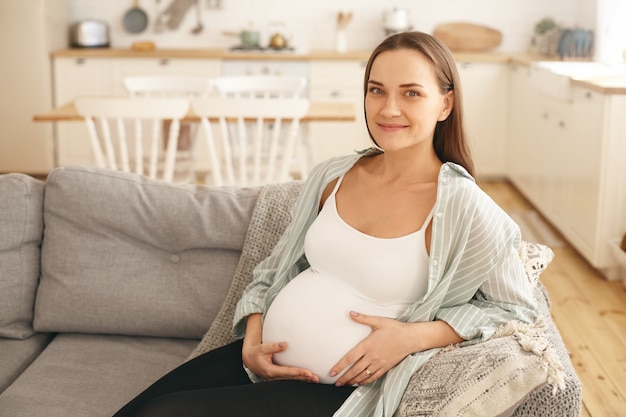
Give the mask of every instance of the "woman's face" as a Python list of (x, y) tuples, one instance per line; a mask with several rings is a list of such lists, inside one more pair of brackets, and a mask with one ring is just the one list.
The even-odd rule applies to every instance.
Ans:
[(371, 67), (365, 99), (366, 117), (369, 129), (377, 145), (387, 152), (426, 145), (432, 146), (436, 123), (447, 118), (453, 107), (453, 92), (441, 93), (434, 71), (432, 63), (420, 52), (408, 49), (381, 52), (375, 59)]

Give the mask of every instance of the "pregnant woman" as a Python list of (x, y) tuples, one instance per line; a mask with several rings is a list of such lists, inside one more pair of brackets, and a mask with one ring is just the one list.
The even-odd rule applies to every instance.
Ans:
[(306, 181), (294, 211), (294, 218), (269, 257), (255, 267), (253, 279), (236, 308), (233, 329), (238, 341), (196, 357), (162, 378), (120, 410), (115, 416), (185, 417), (200, 416), (356, 417), (367, 416), (393, 416), (411, 375), (441, 347), (465, 341), (478, 342), (489, 339), (499, 326), (511, 320), (532, 321), (537, 317), (529, 284), (517, 252), (521, 241), (519, 227), (473, 182), (473, 165), (464, 133), (459, 78), (449, 50), (433, 36), (418, 32), (406, 32), (386, 38), (373, 52), (365, 69), (364, 88), (365, 117), (373, 147), (357, 154), (333, 158), (315, 167)]

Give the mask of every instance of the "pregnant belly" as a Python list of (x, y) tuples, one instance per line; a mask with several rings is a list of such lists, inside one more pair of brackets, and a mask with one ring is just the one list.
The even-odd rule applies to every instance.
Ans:
[(274, 356), (274, 362), (281, 365), (300, 367), (307, 369), (319, 377), (321, 383), (333, 384), (340, 376), (329, 377), (330, 369), (353, 347), (370, 334), (371, 328), (353, 321), (350, 317), (350, 310), (368, 314), (388, 316), (384, 311), (352, 293), (342, 281), (315, 273), (308, 269), (292, 280), (277, 296), (270, 307), (265, 317), (263, 329), (263, 339), (264, 343), (287, 342), (287, 348)]

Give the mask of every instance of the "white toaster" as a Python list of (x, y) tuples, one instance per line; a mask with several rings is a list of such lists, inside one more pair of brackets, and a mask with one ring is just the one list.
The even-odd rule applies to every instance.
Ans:
[(91, 20), (84, 20), (71, 24), (69, 34), (71, 47), (87, 48), (106, 47), (110, 47), (109, 29), (108, 25), (105, 21), (89, 19)]

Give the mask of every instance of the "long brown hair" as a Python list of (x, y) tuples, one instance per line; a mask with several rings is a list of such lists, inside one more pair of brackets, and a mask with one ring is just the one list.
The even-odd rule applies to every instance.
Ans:
[[(437, 122), (434, 135), (433, 143), (436, 154), (442, 162), (453, 162), (463, 166), (473, 177), (474, 173), (474, 166), (465, 131), (463, 120), (462, 98), (460, 81), (456, 66), (448, 47), (435, 37), (425, 33), (416, 31), (396, 34), (387, 38), (376, 47), (370, 57), (365, 70), (364, 85), (364, 96), (367, 95), (368, 85), (372, 64), (379, 54), (386, 51), (402, 49), (416, 50), (421, 53), (432, 62), (435, 74), (440, 86), (440, 91), (443, 95), (449, 91), (454, 91), (454, 99), (452, 112), (445, 120)], [(370, 137), (374, 140), (367, 126)]]

